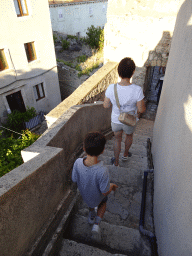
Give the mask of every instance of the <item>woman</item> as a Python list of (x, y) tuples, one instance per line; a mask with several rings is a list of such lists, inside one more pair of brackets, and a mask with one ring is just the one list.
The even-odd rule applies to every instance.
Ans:
[[(130, 82), (135, 70), (135, 65), (134, 61), (130, 58), (125, 58), (120, 61), (118, 68), (118, 73), (121, 80), (117, 85), (117, 92), (122, 113), (123, 112), (133, 112), (139, 116), (141, 112), (142, 113), (146, 111), (145, 105), (143, 91), (141, 87)], [(133, 133), (135, 129), (135, 127), (125, 125), (118, 120), (120, 114), (120, 110), (117, 106), (115, 97), (114, 92), (114, 84), (111, 84), (107, 89), (105, 95), (104, 103), (103, 104), (104, 108), (108, 108), (112, 105), (111, 123), (112, 129), (114, 133), (115, 138), (114, 145), (114, 158), (111, 159), (113, 164), (118, 167), (119, 163), (119, 156), (121, 149), (122, 134), (124, 130), (126, 135), (124, 156), (122, 158), (123, 161), (126, 161), (132, 155), (129, 151), (132, 144), (133, 137)]]

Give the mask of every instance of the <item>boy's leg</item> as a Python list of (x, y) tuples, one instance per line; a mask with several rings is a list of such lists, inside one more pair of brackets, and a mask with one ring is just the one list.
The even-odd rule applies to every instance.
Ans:
[(95, 224), (100, 224), (100, 223), (103, 218), (104, 214), (106, 210), (106, 203), (108, 198), (106, 196), (98, 206), (97, 214)]
[(91, 208), (89, 207), (88, 223), (90, 224), (94, 224), (95, 222), (96, 213), (94, 208)]

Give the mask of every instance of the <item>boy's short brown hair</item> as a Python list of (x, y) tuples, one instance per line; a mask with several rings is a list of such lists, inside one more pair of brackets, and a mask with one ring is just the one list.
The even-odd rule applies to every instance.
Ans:
[(99, 156), (103, 151), (106, 143), (106, 139), (104, 135), (99, 132), (91, 132), (86, 135), (84, 142), (84, 149), (87, 154), (91, 156)]
[(123, 78), (121, 79), (126, 78), (131, 78), (136, 67), (134, 62), (131, 58), (125, 57), (127, 58), (122, 59), (119, 64), (118, 67), (118, 71), (119, 77)]

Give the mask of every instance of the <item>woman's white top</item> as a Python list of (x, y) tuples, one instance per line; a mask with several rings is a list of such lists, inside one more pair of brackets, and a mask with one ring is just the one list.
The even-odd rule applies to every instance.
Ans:
[(143, 91), (143, 90), (140, 86), (133, 84), (126, 86), (122, 86), (118, 84), (117, 85), (117, 92), (119, 100), (120, 105), (120, 110), (117, 105), (114, 93), (114, 84), (110, 84), (106, 91), (105, 96), (110, 99), (110, 100), (112, 104), (112, 108), (111, 121), (114, 123), (120, 124), (122, 123), (118, 120), (119, 114), (120, 116), (120, 112), (121, 109), (121, 112), (130, 112), (133, 114), (137, 114), (137, 108), (136, 104), (144, 98)]

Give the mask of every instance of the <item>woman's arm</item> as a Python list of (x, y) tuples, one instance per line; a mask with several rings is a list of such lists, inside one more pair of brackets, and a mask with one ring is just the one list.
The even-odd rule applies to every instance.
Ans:
[(145, 102), (143, 98), (141, 101), (137, 102), (137, 108), (138, 118), (140, 114), (140, 113), (144, 113), (146, 109)]
[(104, 103), (103, 104), (104, 108), (108, 108), (112, 105), (110, 99), (106, 97), (105, 96)]

